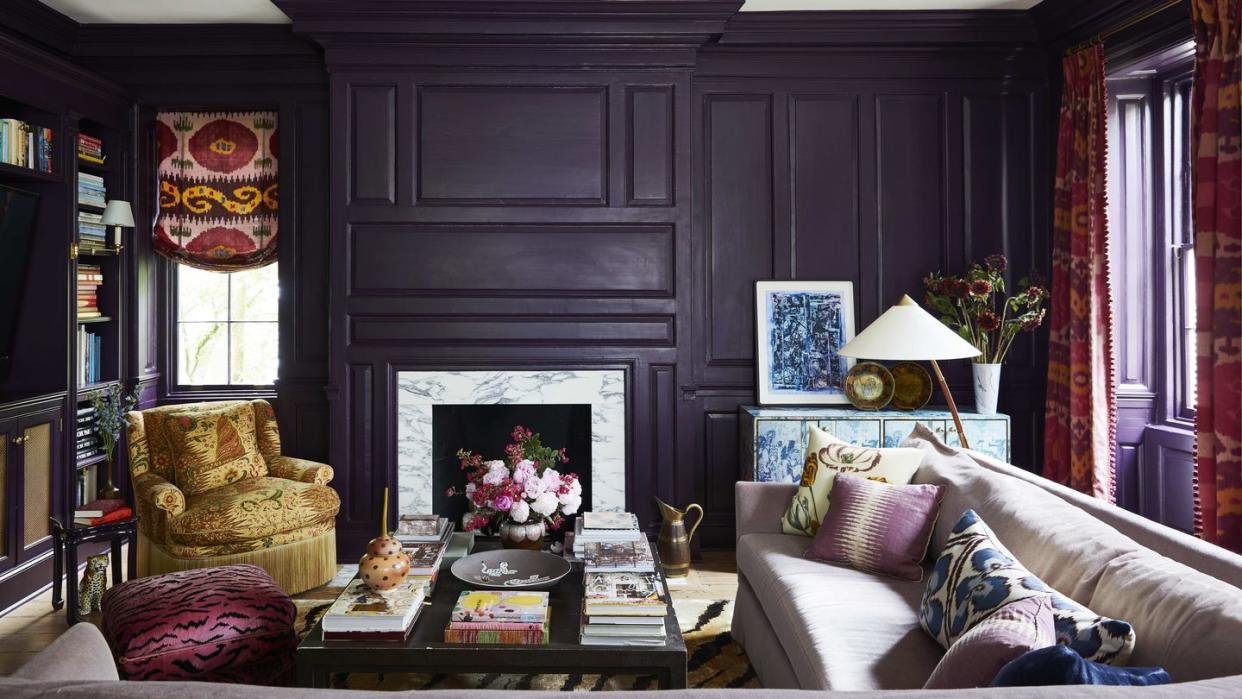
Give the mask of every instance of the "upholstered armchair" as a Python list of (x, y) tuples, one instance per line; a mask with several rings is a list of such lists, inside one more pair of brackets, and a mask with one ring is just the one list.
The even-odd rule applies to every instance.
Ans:
[(127, 413), (128, 453), (138, 521), (138, 572), (140, 576), (247, 562), (265, 569), (290, 595), (324, 584), (334, 576), (336, 567), (335, 518), (341, 504), (337, 493), (327, 485), (334, 475), (330, 466), (282, 455), (278, 427), (271, 404), (262, 400), (172, 405)]

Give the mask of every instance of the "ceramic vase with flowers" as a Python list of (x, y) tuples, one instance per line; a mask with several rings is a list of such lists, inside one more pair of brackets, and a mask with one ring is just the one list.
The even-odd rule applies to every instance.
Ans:
[(122, 429), (125, 425), (125, 416), (135, 405), (137, 401), (136, 393), (123, 394), (120, 385), (114, 384), (92, 397), (91, 402), (96, 414), (95, 431), (104, 452), (106, 460), (104, 470), (105, 482), (99, 492), (103, 499), (120, 499), (120, 490), (113, 484), (113, 469), (115, 448), (119, 441)]
[(942, 322), (976, 347), (981, 352), (972, 365), (977, 413), (984, 415), (995, 414), (999, 394), (1001, 367), (1017, 335), (1022, 332), (1032, 332), (1042, 324), (1045, 316), (1044, 302), (1048, 295), (1047, 290), (1030, 277), (1020, 279), (1016, 294), (1007, 295), (1005, 277), (1008, 261), (1004, 255), (995, 254), (985, 257), (982, 263), (973, 262), (962, 276), (945, 276), (935, 272), (924, 278), (927, 303), (939, 315)]
[(540, 435), (518, 425), (511, 432), (513, 442), (506, 447), (504, 459), (485, 460), (482, 456), (463, 449), (457, 453), (460, 465), (466, 476), (465, 489), (449, 488), (448, 496), (462, 495), (468, 500), (469, 510), (463, 518), (463, 529), (467, 531), (487, 530), (497, 534), (505, 548), (542, 549), (547, 533), (561, 529), (568, 517), (577, 513), (582, 503), (582, 487), (576, 474), (560, 471), (556, 467), (570, 462), (565, 449), (553, 449), (542, 444)]

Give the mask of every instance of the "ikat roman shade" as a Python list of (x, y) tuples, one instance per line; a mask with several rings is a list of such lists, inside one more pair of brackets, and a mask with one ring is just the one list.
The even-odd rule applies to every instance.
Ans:
[(176, 261), (211, 271), (232, 271), (257, 268), (276, 261), (278, 233), (278, 148), (277, 113), (273, 111), (245, 112), (158, 112), (155, 125), (159, 195), (159, 214), (154, 229), (154, 247), (157, 252)]

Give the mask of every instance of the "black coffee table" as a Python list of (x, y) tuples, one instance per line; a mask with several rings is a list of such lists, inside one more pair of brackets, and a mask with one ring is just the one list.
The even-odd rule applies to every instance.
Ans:
[[(473, 589), (454, 577), (446, 564), (440, 571), (431, 603), (423, 608), (409, 639), (403, 641), (323, 640), (321, 622), (317, 622), (298, 647), (296, 654), (298, 682), (303, 687), (326, 687), (331, 673), (469, 673), (612, 674), (654, 676), (663, 688), (685, 688), (687, 684), (687, 651), (670, 601), (665, 619), (666, 635), (663, 646), (584, 646), (579, 643), (580, 620), (583, 597), (583, 574), (580, 564), (551, 590), (551, 643), (537, 646), (444, 644), (443, 635), (453, 606), (463, 590)], [(497, 546), (490, 542), (479, 542), (474, 553)]]

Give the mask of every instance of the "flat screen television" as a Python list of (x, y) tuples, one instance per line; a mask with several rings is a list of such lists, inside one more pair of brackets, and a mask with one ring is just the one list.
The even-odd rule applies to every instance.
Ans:
[(17, 322), (21, 299), (27, 273), (39, 194), (0, 185), (0, 381), (7, 379), (11, 368)]

